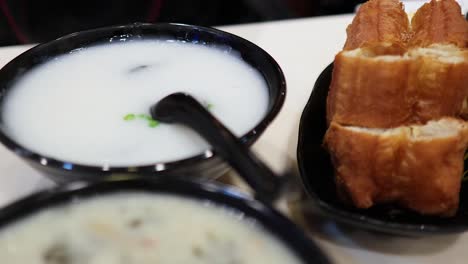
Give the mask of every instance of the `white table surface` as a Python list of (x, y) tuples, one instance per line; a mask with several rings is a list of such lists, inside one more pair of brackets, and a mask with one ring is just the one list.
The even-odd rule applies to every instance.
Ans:
[[(345, 15), (245, 25), (222, 27), (222, 29), (241, 36), (257, 44), (271, 54), (278, 62), (284, 71), (288, 86), (286, 102), (280, 114), (262, 137), (254, 146), (254, 150), (271, 166), (278, 172), (288, 169), (297, 170), (296, 159), (296, 150), (299, 118), (311, 92), (314, 82), (324, 67), (330, 63), (345, 42), (345, 29), (352, 19), (351, 15)], [(420, 238), (405, 238), (374, 233), (339, 225), (329, 220), (318, 218), (308, 220), (313, 223), (309, 231), (311, 236), (335, 263), (357, 264), (364, 263), (418, 263), (422, 264), (443, 263), (468, 263), (468, 233), (454, 235)], [(0, 206), (33, 191), (52, 184), (0, 145)], [(31, 46), (0, 47), (0, 66), (1, 66)]]

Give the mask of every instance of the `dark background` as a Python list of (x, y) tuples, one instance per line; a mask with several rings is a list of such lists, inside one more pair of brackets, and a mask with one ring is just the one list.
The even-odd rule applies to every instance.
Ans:
[(43, 42), (54, 39), (68, 33), (103, 26), (136, 22), (175, 22), (211, 26), (245, 23), (334, 14), (347, 13), (353, 12), (355, 7), (362, 0), (67, 0), (0, 0), (0, 46), (8, 45)]

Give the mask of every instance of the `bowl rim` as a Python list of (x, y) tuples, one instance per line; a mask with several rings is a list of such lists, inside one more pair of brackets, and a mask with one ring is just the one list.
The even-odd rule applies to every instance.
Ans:
[[(0, 69), (0, 76), (5, 68), (11, 67), (17, 61), (32, 56), (40, 51), (48, 49), (72, 38), (85, 37), (92, 38), (92, 35), (105, 32), (110, 32), (118, 30), (136, 30), (147, 29), (160, 30), (166, 28), (173, 28), (173, 30), (181, 30), (185, 31), (196, 30), (213, 35), (219, 35), (229, 38), (229, 42), (233, 43), (237, 43), (260, 54), (271, 66), (278, 81), (278, 90), (272, 102), (263, 118), (251, 129), (239, 138), (246, 146), (251, 146), (260, 136), (278, 115), (284, 104), (286, 96), (286, 80), (284, 74), (277, 61), (268, 53), (263, 49), (255, 44), (241, 37), (215, 28), (200, 26), (178, 23), (133, 23), (129, 24), (105, 27), (81, 31), (65, 35), (56, 39), (33, 47), (20, 54), (10, 61)], [(17, 155), (28, 160), (46, 167), (52, 167), (57, 169), (76, 172), (91, 173), (97, 172), (108, 173), (133, 173), (137, 172), (154, 173), (164, 173), (185, 166), (189, 166), (197, 164), (203, 161), (207, 161), (215, 159), (219, 157), (214, 149), (210, 149), (206, 150), (200, 154), (178, 160), (157, 162), (132, 166), (113, 166), (105, 164), (101, 166), (84, 164), (62, 160), (45, 155), (40, 154), (23, 146), (9, 137), (4, 131), (4, 129), (0, 129), (0, 142)], [(100, 42), (91, 41), (92, 45)], [(10, 81), (16, 78), (5, 78)], [(27, 69), (29, 70), (35, 66), (33, 66)], [(12, 86), (7, 86), (7, 90)], [(267, 87), (271, 86), (267, 83)]]
[(322, 86), (328, 76), (331, 78), (334, 63), (332, 62), (323, 69), (316, 80), (315, 84), (307, 103), (302, 113), (300, 120), (298, 136), (298, 143), (296, 151), (297, 156), (297, 160), (301, 181), (307, 195), (318, 207), (323, 215), (337, 222), (346, 224), (351, 226), (373, 231), (403, 236), (415, 237), (437, 235), (457, 234), (468, 230), (468, 224), (464, 226), (457, 225), (445, 226), (440, 226), (432, 224), (417, 224), (390, 222), (373, 217), (357, 211), (347, 210), (339, 208), (334, 204), (328, 202), (316, 193), (314, 185), (308, 178), (312, 177), (306, 168), (306, 163), (303, 151), (305, 147), (303, 139), (307, 136), (304, 131), (307, 122), (307, 118), (311, 113), (310, 109), (312, 104), (312, 98), (316, 97), (319, 90), (318, 86)]
[(179, 177), (171, 177), (145, 178), (137, 175), (123, 179), (115, 178), (94, 182), (75, 182), (57, 186), (33, 193), (12, 203), (0, 209), (0, 231), (9, 226), (50, 208), (56, 208), (63, 205), (75, 203), (81, 199), (86, 200), (121, 193), (134, 193), (172, 195), (178, 197), (203, 201), (210, 201), (219, 206), (229, 208), (254, 220), (263, 228), (305, 263), (309, 263), (326, 264), (332, 263), (325, 254), (311, 238), (307, 237), (302, 229), (271, 206), (253, 198), (239, 189), (218, 183), (202, 182)]

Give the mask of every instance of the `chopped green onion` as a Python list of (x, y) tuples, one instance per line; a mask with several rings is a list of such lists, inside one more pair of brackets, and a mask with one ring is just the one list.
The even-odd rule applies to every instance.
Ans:
[(159, 124), (159, 122), (155, 120), (151, 119), (153, 120), (149, 120), (148, 125), (149, 127), (153, 128), (158, 126)]
[(156, 127), (160, 124), (159, 123), (158, 121), (153, 119), (150, 115), (146, 114), (135, 114), (132, 113), (125, 115), (123, 119), (126, 121), (135, 120), (136, 118), (147, 121), (148, 122), (148, 126), (152, 128)]
[(128, 114), (126, 115), (125, 115), (123, 119), (126, 121), (134, 120), (136, 118), (135, 114)]
[(210, 110), (215, 106), (213, 104), (206, 101), (202, 101), (204, 102), (202, 103), (206, 109)]

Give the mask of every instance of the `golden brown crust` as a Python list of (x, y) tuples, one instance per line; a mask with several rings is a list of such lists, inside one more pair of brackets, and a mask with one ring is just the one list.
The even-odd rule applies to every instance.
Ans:
[[(324, 138), (324, 143), (331, 155), (335, 170), (338, 195), (350, 201), (358, 208), (368, 208), (377, 203), (394, 202), (422, 214), (446, 216), (454, 215), (457, 210), (463, 164), (463, 156), (468, 143), (468, 126), (464, 121), (448, 117), (468, 118), (468, 23), (461, 14), (460, 6), (453, 0), (433, 0), (419, 9), (413, 18), (411, 28), (399, 0), (371, 0), (360, 8), (352, 23), (347, 29), (347, 40), (343, 51), (336, 55), (331, 85), (327, 100), (327, 120), (330, 126)], [(456, 134), (436, 137), (418, 137), (418, 129), (439, 119), (455, 123), (459, 125), (447, 128), (455, 130)]]
[(378, 128), (387, 128), (410, 124), (424, 123), (430, 120), (448, 116), (457, 116), (462, 114), (462, 108), (464, 99), (468, 93), (468, 60), (462, 63), (453, 63), (432, 57), (423, 56), (411, 57), (394, 56), (391, 60), (380, 57), (350, 56), (342, 52), (336, 55), (331, 85), (327, 101), (327, 118), (328, 122), (334, 121), (341, 124)]
[[(368, 208), (374, 205), (377, 196), (380, 192), (380, 187), (375, 180), (384, 180), (382, 176), (391, 175), (392, 167), (392, 158), (388, 156), (394, 153), (391, 151), (389, 155), (381, 154), (377, 156), (375, 152), (382, 152), (378, 137), (373, 136), (363, 133), (358, 133), (347, 129), (334, 122), (332, 122), (326, 134), (324, 142), (331, 155), (335, 170), (336, 182), (340, 189), (348, 193), (354, 205), (359, 208)], [(398, 142), (399, 138), (395, 136), (392, 140), (386, 140), (387, 145), (391, 145), (394, 142)]]
[(413, 117), (411, 121), (417, 123), (425, 122), (433, 119), (437, 119), (446, 116), (459, 116), (463, 115), (463, 105), (464, 99), (468, 93), (468, 58), (464, 62), (455, 64), (442, 61), (430, 57), (424, 56), (413, 59), (410, 68), (408, 78), (409, 89), (407, 95), (413, 106), (412, 113)]
[(411, 22), (412, 30), (412, 37), (410, 42), (410, 46), (423, 47), (429, 46), (436, 43), (443, 44), (453, 44), (461, 48), (468, 48), (468, 23), (463, 16), (461, 12), (461, 8), (455, 0), (432, 0), (431, 2), (423, 5), (416, 13), (413, 17)]
[(463, 156), (468, 143), (468, 126), (462, 121), (452, 120), (461, 124), (456, 135), (428, 139), (424, 138), (416, 138), (411, 127), (401, 127), (390, 133), (370, 133), (364, 130), (353, 130), (333, 122), (327, 132), (324, 141), (331, 155), (335, 168), (337, 185), (351, 197), (353, 204), (359, 208), (368, 208), (377, 203), (388, 202), (395, 202), (423, 214), (450, 216), (456, 212), (458, 205), (458, 197), (463, 169)]
[(468, 97), (465, 97), (464, 101), (463, 102), (462, 108), (461, 115), (460, 115), (462, 119), (467, 120), (468, 120)]
[(327, 102), (327, 118), (329, 122), (333, 121), (347, 125), (356, 125), (366, 127), (393, 127), (408, 122), (411, 114), (411, 103), (406, 101), (401, 95), (406, 93), (407, 87), (407, 80), (409, 64), (409, 60), (400, 60), (390, 61), (380, 60), (359, 56), (352, 57), (339, 53), (335, 58), (333, 75)]
[(372, 46), (379, 45), (382, 43), (390, 43), (395, 46), (402, 48), (405, 46), (407, 35), (408, 35), (409, 25), (408, 17), (403, 9), (403, 5), (397, 0), (370, 0), (360, 7), (352, 23), (347, 27), (347, 40), (344, 47), (344, 50), (350, 50), (366, 46)]

